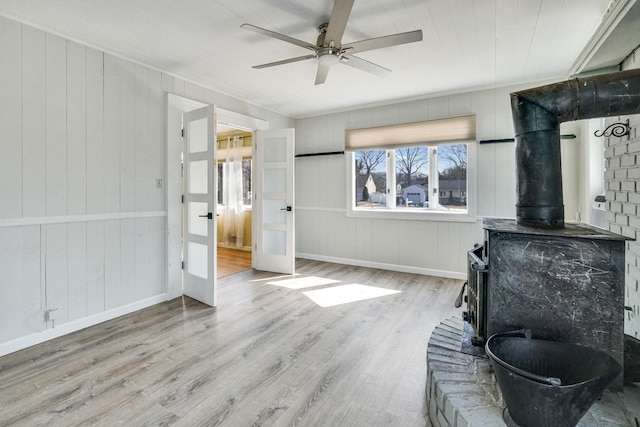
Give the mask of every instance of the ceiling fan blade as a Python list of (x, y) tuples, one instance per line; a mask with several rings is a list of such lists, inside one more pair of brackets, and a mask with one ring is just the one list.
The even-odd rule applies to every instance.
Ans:
[(371, 50), (409, 43), (415, 42), (423, 40), (422, 29), (409, 32), (401, 33), (369, 39), (347, 44), (342, 46), (342, 50), (346, 50), (350, 53), (359, 53)]
[(265, 29), (249, 24), (245, 23), (240, 27), (248, 30), (264, 35), (284, 41), (310, 50), (317, 51), (317, 46), (282, 34)]
[(358, 57), (351, 55), (341, 57), (343, 60), (339, 63), (346, 65), (380, 76), (386, 76), (392, 71), (374, 63), (370, 62)]
[(333, 40), (336, 46), (340, 46), (343, 35), (355, 0), (335, 0), (334, 6), (332, 12), (327, 28), (324, 40), (327, 46)]
[(329, 70), (332, 66), (318, 62), (318, 66), (316, 78), (315, 83), (315, 85), (323, 84), (326, 80)]
[(291, 63), (297, 62), (309, 59), (315, 58), (317, 56), (314, 54), (310, 54), (312, 55), (307, 55), (288, 59), (254, 66), (252, 68), (256, 69), (260, 69), (275, 66)]

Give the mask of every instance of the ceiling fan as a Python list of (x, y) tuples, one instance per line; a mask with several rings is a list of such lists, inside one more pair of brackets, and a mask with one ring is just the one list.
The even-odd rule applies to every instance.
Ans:
[(423, 40), (422, 31), (418, 30), (374, 38), (350, 43), (342, 44), (342, 38), (355, 0), (336, 0), (328, 23), (323, 24), (318, 27), (319, 34), (315, 45), (275, 32), (245, 23), (240, 27), (311, 50), (311, 54), (255, 66), (253, 68), (258, 69), (281, 65), (316, 58), (319, 62), (315, 81), (315, 85), (324, 84), (331, 66), (340, 63), (381, 76), (388, 74), (391, 70), (358, 57), (352, 54)]

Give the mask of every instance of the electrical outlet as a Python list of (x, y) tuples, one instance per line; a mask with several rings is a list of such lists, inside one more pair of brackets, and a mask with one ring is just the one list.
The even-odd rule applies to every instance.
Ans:
[(54, 321), (56, 321), (58, 308), (55, 308), (51, 309), (45, 310), (44, 314), (44, 318), (45, 322)]

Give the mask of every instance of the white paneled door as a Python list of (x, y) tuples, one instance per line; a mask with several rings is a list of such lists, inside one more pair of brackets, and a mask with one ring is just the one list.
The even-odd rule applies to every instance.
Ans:
[(256, 226), (255, 267), (260, 270), (289, 274), (293, 274), (295, 269), (294, 200), (294, 129), (281, 129), (256, 132), (256, 151), (257, 181), (256, 202), (258, 208)]
[(216, 288), (216, 192), (214, 164), (216, 150), (213, 106), (209, 106), (183, 114), (184, 144), (183, 159), (184, 169), (183, 178), (184, 192), (183, 249), (184, 271), (184, 294), (211, 306), (216, 306), (217, 301)]

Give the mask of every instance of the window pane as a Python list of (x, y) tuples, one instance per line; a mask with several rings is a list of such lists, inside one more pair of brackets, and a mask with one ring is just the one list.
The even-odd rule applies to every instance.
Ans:
[(188, 191), (192, 194), (206, 194), (208, 191), (208, 164), (206, 160), (198, 160), (189, 162), (189, 187)]
[(206, 118), (202, 118), (189, 122), (189, 153), (197, 153), (206, 151), (208, 148), (208, 143), (207, 126), (208, 122)]
[(355, 198), (357, 207), (386, 207), (386, 183), (387, 179), (386, 168), (386, 150), (368, 150), (366, 151), (357, 151), (354, 153), (355, 165)]
[(395, 154), (396, 194), (396, 208), (419, 207), (423, 207), (428, 205), (428, 160), (429, 156), (428, 147), (416, 147), (396, 149)]
[(251, 181), (251, 166), (252, 160), (243, 160), (242, 163), (243, 185), (243, 204), (248, 206), (252, 206), (251, 196), (252, 192)]
[(456, 211), (466, 211), (467, 207), (467, 148), (466, 144), (457, 144), (455, 145), (443, 145), (438, 147), (439, 200), (440, 205), (449, 210)]
[(225, 163), (221, 162), (220, 161), (217, 165), (218, 183), (217, 204), (222, 205), (223, 203), (224, 180), (224, 171)]

